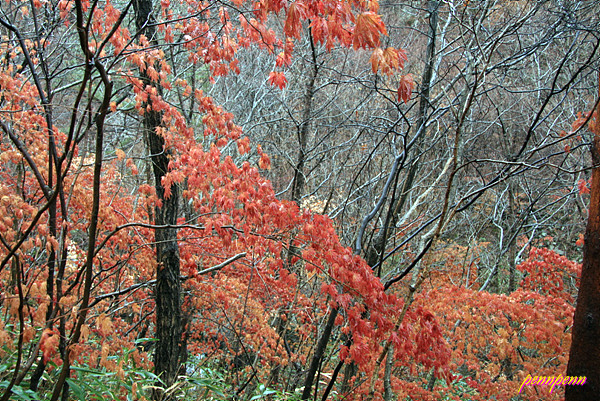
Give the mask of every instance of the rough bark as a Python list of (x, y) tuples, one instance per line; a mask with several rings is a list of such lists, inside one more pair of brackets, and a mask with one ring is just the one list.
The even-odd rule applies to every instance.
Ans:
[(600, 337), (600, 194), (600, 125), (597, 121), (600, 117), (600, 102), (596, 107), (596, 120), (593, 144), (591, 150), (593, 164), (591, 182), (591, 194), (588, 218), (583, 249), (583, 264), (580, 284), (572, 331), (572, 341), (567, 369), (567, 375), (573, 377), (586, 376), (585, 385), (565, 386), (565, 401), (584, 401), (597, 399), (600, 389)]
[[(177, 229), (173, 227), (167, 228), (156, 228), (155, 233), (157, 266), (155, 291), (156, 307), (156, 336), (157, 342), (154, 358), (155, 372), (163, 381), (166, 387), (170, 387), (177, 379), (184, 353), (182, 338), (182, 323), (180, 269), (179, 251), (177, 241)], [(165, 147), (164, 139), (157, 132), (157, 128), (161, 126), (162, 118), (161, 113), (152, 110), (144, 112), (143, 119), (143, 126), (146, 143), (151, 157), (156, 193), (162, 204), (161, 207), (156, 207), (154, 213), (154, 223), (158, 226), (174, 226), (177, 222), (179, 197), (178, 188), (172, 188), (170, 197), (165, 197), (165, 189), (162, 184), (162, 179), (168, 171), (169, 156), (170, 152)], [(154, 21), (152, 14), (152, 0), (134, 0), (134, 6), (138, 35), (144, 34), (151, 43), (156, 41), (152, 38), (155, 34)], [(152, 396), (156, 400), (167, 400), (171, 397), (158, 391)], [(146, 85), (152, 85), (151, 80), (144, 72), (140, 76)]]

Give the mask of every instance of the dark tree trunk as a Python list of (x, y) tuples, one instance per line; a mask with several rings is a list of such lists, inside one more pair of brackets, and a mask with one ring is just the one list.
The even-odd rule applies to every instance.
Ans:
[[(177, 240), (177, 230), (173, 228), (155, 229), (157, 267), (155, 292), (156, 306), (156, 331), (157, 345), (154, 359), (155, 371), (169, 388), (176, 380), (179, 372), (181, 359), (185, 351), (182, 347), (181, 289), (180, 276), (180, 264)], [(155, 119), (157, 113), (152, 112), (147, 114), (144, 120), (144, 127), (146, 131), (152, 159), (156, 190), (158, 197), (162, 202), (162, 207), (155, 208), (155, 224), (159, 226), (176, 224), (178, 209), (178, 189), (173, 188), (171, 196), (165, 199), (163, 187), (161, 181), (167, 170), (168, 163), (167, 152), (163, 152), (164, 143), (163, 138), (157, 135), (155, 130), (156, 126), (152, 124), (161, 122)]]
[[(165, 147), (164, 139), (157, 132), (157, 128), (161, 126), (162, 117), (160, 113), (152, 110), (144, 112), (143, 123), (145, 139), (151, 158), (157, 196), (163, 204), (155, 209), (154, 222), (157, 226), (171, 226), (164, 228), (157, 228), (155, 232), (157, 267), (155, 292), (156, 306), (156, 334), (157, 342), (154, 358), (155, 372), (163, 381), (168, 388), (177, 380), (184, 352), (182, 338), (180, 263), (177, 239), (177, 229), (173, 227), (177, 223), (179, 196), (178, 187), (172, 188), (171, 195), (166, 199), (162, 179), (168, 171), (169, 156), (170, 152)], [(152, 11), (152, 0), (134, 0), (134, 7), (136, 15), (136, 26), (139, 34), (145, 35), (151, 43), (155, 42), (154, 38), (155, 32)], [(152, 396), (156, 400), (165, 400), (170, 398), (158, 391)], [(152, 85), (151, 81), (145, 73), (141, 73), (141, 77), (146, 85)]]
[[(600, 117), (600, 102), (596, 107), (596, 123), (592, 148), (592, 170), (591, 195), (588, 219), (583, 250), (583, 266), (572, 332), (572, 340), (567, 371), (567, 375), (573, 377), (586, 376), (586, 383), (582, 385), (566, 386), (565, 401), (583, 401), (598, 399), (600, 392), (600, 322), (600, 125), (598, 121)], [(599, 98), (600, 96), (600, 82), (599, 84)]]
[(312, 36), (312, 31), (309, 30), (309, 38), (311, 46), (312, 64), (312, 68), (310, 71), (303, 105), (302, 120), (298, 128), (298, 141), (299, 149), (298, 156), (293, 178), (291, 199), (300, 206), (302, 195), (303, 197), (306, 181), (304, 171), (307, 155), (307, 149), (312, 110), (315, 88), (315, 83), (318, 73), (317, 55)]
[(333, 308), (330, 313), (328, 320), (322, 333), (316, 348), (305, 380), (303, 394), (302, 392), (301, 400), (306, 400), (310, 398), (312, 391), (312, 387), (314, 380), (316, 374), (330, 338), (335, 321), (339, 311), (338, 308)]

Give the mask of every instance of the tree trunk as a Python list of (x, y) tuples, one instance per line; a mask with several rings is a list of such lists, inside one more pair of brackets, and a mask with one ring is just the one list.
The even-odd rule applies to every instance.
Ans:
[[(171, 226), (166, 228), (157, 228), (155, 232), (157, 267), (155, 292), (156, 306), (156, 336), (157, 342), (154, 358), (155, 372), (168, 388), (177, 380), (183, 354), (181, 304), (180, 262), (177, 238), (177, 229), (173, 227), (177, 222), (179, 197), (178, 187), (172, 188), (171, 195), (166, 199), (162, 179), (168, 171), (169, 156), (170, 152), (165, 147), (164, 139), (158, 134), (156, 129), (161, 126), (162, 115), (154, 110), (146, 111), (143, 116), (143, 124), (145, 139), (151, 158), (157, 196), (163, 206), (155, 208), (155, 225), (160, 226)], [(154, 19), (152, 15), (152, 0), (135, 0), (134, 5), (138, 34), (144, 34), (151, 43), (155, 43)], [(158, 391), (152, 396), (156, 400), (167, 400), (171, 397)], [(141, 73), (141, 77), (146, 85), (152, 85), (151, 81), (145, 73)]]
[(305, 400), (309, 399), (312, 392), (312, 387), (314, 379), (330, 338), (335, 321), (339, 311), (339, 308), (333, 308), (330, 313), (328, 320), (322, 333), (316, 348), (305, 380), (303, 394), (302, 392), (301, 400)]
[[(585, 376), (586, 380), (584, 385), (565, 386), (565, 401), (579, 401), (596, 399), (600, 393), (600, 337), (600, 196), (600, 126), (598, 122), (600, 118), (600, 102), (596, 107), (596, 120), (592, 150), (592, 164), (591, 195), (588, 219), (583, 250), (583, 264), (580, 284), (572, 331), (572, 341), (566, 375), (578, 377)], [(600, 96), (600, 82), (599, 84), (599, 98)]]
[(315, 87), (315, 83), (318, 73), (317, 55), (312, 36), (312, 32), (309, 28), (309, 39), (311, 47), (312, 63), (312, 69), (310, 70), (303, 106), (302, 119), (298, 129), (298, 140), (299, 150), (293, 178), (292, 191), (291, 199), (300, 206), (306, 182), (304, 170), (307, 154), (307, 149), (313, 102)]

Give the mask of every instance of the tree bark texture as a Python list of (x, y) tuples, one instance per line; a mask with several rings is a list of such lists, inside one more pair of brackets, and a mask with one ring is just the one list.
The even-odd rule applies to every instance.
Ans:
[[(170, 387), (177, 379), (181, 364), (182, 357), (184, 353), (182, 339), (181, 285), (180, 280), (180, 262), (176, 228), (156, 228), (155, 233), (157, 266), (155, 291), (156, 309), (156, 336), (157, 342), (154, 358), (155, 372), (163, 381), (166, 387)], [(179, 197), (178, 188), (173, 188), (169, 197), (165, 197), (165, 189), (162, 184), (162, 179), (168, 171), (169, 156), (170, 152), (165, 147), (164, 139), (157, 132), (157, 128), (161, 126), (162, 120), (161, 113), (148, 109), (143, 116), (143, 127), (146, 142), (151, 158), (157, 196), (162, 203), (161, 207), (155, 207), (155, 225), (160, 226), (174, 226), (177, 222)], [(152, 0), (134, 0), (134, 7), (136, 15), (136, 26), (138, 33), (146, 36), (151, 43), (156, 42), (153, 38), (155, 32), (152, 14)], [(168, 395), (156, 391), (153, 397), (156, 401), (169, 399)], [(146, 85), (151, 85), (151, 81), (145, 73), (141, 73), (141, 77)]]
[[(596, 120), (594, 132), (594, 138), (591, 151), (593, 164), (591, 182), (591, 194), (588, 219), (583, 250), (583, 264), (580, 284), (572, 331), (572, 341), (567, 369), (567, 375), (573, 377), (586, 376), (586, 381), (584, 385), (565, 386), (565, 401), (583, 401), (599, 399), (600, 391), (600, 247), (600, 125), (597, 121), (600, 117), (600, 102), (596, 106)], [(600, 82), (599, 84), (599, 98), (600, 96)]]

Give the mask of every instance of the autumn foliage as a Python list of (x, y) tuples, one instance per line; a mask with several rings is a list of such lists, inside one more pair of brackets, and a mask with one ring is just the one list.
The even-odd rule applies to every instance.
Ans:
[[(314, 42), (328, 49), (338, 45), (369, 53), (372, 73), (400, 74), (407, 57), (402, 49), (380, 46), (386, 31), (375, 1), (234, 1), (226, 6), (212, 2), (160, 2), (157, 23), (159, 47), (134, 31), (128, 4), (62, 0), (55, 4), (10, 2), (13, 19), (2, 23), (12, 36), (3, 38), (0, 50), (0, 362), (0, 379), (6, 399), (18, 386), (58, 397), (61, 370), (73, 386), (88, 368), (126, 379), (128, 369), (150, 371), (154, 325), (154, 285), (157, 272), (153, 212), (162, 203), (146, 178), (150, 167), (143, 151), (110, 135), (103, 119), (136, 118), (153, 110), (162, 114), (158, 131), (171, 155), (163, 181), (167, 196), (180, 189), (182, 208), (177, 227), (185, 324), (183, 338), (189, 356), (185, 377), (198, 366), (225, 372), (222, 381), (238, 396), (249, 397), (258, 382), (293, 394), (307, 366), (328, 315), (336, 309), (335, 332), (320, 369), (321, 394), (338, 362), (357, 367), (347, 381), (347, 399), (364, 399), (374, 374), (375, 398), (382, 398), (384, 369), (374, 365), (389, 344), (393, 354), (391, 387), (400, 399), (463, 399), (511, 399), (527, 372), (545, 375), (564, 373), (579, 265), (547, 249), (531, 247), (528, 258), (517, 267), (523, 278), (519, 291), (506, 295), (477, 290), (477, 259), (467, 275), (461, 261), (465, 249), (450, 246), (439, 249), (439, 259), (426, 261), (418, 273), (422, 283), (412, 298), (408, 284), (387, 289), (363, 258), (341, 243), (331, 219), (276, 197), (272, 185), (261, 173), (271, 166), (269, 155), (247, 139), (233, 117), (201, 89), (181, 77), (169, 56), (170, 46), (179, 46), (189, 63), (203, 69), (208, 79), (239, 72), (236, 51), (254, 45), (273, 55), (274, 69), (264, 81), (286, 91), (286, 69), (294, 55), (294, 44), (309, 30)], [(67, 68), (76, 71), (59, 83), (44, 72), (65, 43), (63, 37), (75, 43)], [(56, 36), (28, 39), (18, 37), (42, 13), (52, 14)], [(398, 102), (409, 103), (415, 84), (411, 74), (399, 77)], [(122, 399), (146, 398), (141, 388), (124, 387), (117, 391)], [(170, 94), (177, 92), (182, 102), (194, 105), (194, 117), (188, 117)], [(278, 17), (282, 26), (278, 32), (268, 21)], [(534, 389), (523, 399), (539, 399)], [(151, 85), (139, 78), (142, 71), (151, 79)]]

